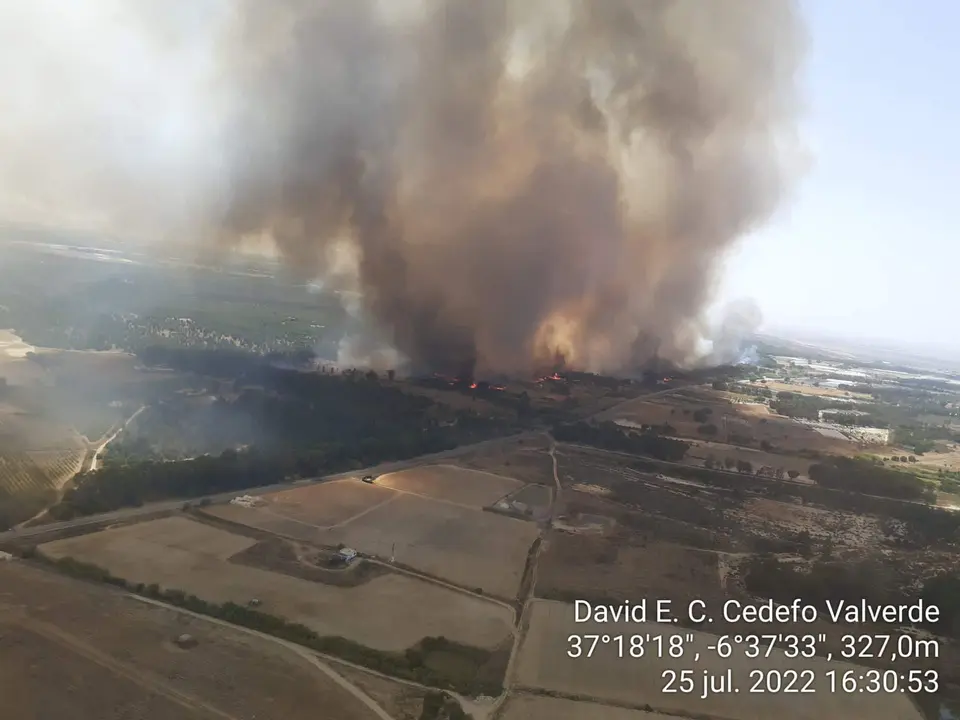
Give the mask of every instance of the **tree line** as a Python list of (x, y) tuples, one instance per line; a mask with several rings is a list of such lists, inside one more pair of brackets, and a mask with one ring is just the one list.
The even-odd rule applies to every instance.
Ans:
[(607, 421), (597, 424), (583, 422), (560, 424), (553, 428), (553, 435), (558, 441), (588, 445), (608, 450), (623, 452), (652, 457), (663, 461), (678, 462), (683, 459), (690, 447), (689, 443), (660, 435), (653, 427), (640, 432), (627, 430), (611, 421)]
[[(488, 694), (494, 697), (502, 691), (502, 673), (492, 672), (495, 658), (491, 651), (458, 643), (441, 636), (424, 638), (416, 645), (403, 652), (391, 652), (373, 649), (339, 636), (321, 636), (311, 628), (262, 611), (231, 602), (221, 604), (210, 602), (181, 590), (163, 588), (156, 584), (132, 583), (96, 565), (69, 558), (51, 559), (33, 550), (27, 550), (25, 556), (50, 564), (65, 574), (81, 579), (105, 583), (200, 614), (214, 617), (229, 623), (262, 632), (306, 647), (321, 653), (335, 656), (385, 674), (470, 695)], [(442, 657), (446, 662), (433, 662), (435, 656)]]
[[(229, 439), (218, 432), (228, 426), (238, 429), (233, 441), (245, 447), (173, 462), (156, 459), (141, 459), (127, 452), (96, 471), (82, 474), (51, 513), (60, 520), (170, 498), (191, 498), (282, 482), (289, 478), (330, 474), (451, 449), (460, 445), (489, 439), (513, 430), (515, 425), (501, 418), (485, 418), (469, 410), (453, 410), (423, 396), (404, 393), (400, 388), (358, 375), (328, 375), (276, 367), (266, 360), (239, 353), (162, 349), (149, 357), (171, 366), (206, 373), (231, 382), (235, 392), (217, 401), (218, 428), (209, 429), (222, 443)], [(176, 412), (166, 422), (177, 422)], [(124, 447), (136, 449), (136, 441)]]

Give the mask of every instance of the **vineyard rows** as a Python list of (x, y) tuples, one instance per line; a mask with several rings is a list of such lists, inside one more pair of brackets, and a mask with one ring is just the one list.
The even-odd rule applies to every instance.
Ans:
[(58, 487), (77, 471), (83, 451), (79, 448), (31, 453), (21, 452), (8, 452), (0, 455), (0, 489), (10, 496)]

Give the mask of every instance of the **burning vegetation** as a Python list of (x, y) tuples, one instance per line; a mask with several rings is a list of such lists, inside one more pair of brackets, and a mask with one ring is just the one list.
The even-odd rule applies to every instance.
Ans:
[(773, 212), (788, 174), (783, 149), (793, 147), (795, 74), (802, 52), (801, 34), (791, 1), (721, 4), (698, 1), (608, 0), (598, 4), (563, 0), (428, 0), (415, 4), (336, 0), (243, 0), (226, 51), (238, 92), (228, 127), (243, 152), (229, 172), (230, 196), (217, 232), (227, 246), (255, 237), (271, 239), (297, 270), (360, 291), (364, 306), (415, 370), (436, 370), (469, 380), (501, 372), (524, 377), (559, 358), (564, 367), (603, 372), (624, 370), (656, 356), (684, 363), (704, 353), (702, 311), (720, 254)]

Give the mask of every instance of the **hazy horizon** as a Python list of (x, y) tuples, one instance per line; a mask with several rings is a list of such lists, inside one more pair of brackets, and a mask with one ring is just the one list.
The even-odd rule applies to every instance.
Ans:
[[(801, 7), (808, 29), (810, 46), (801, 83), (806, 110), (800, 134), (809, 151), (810, 165), (773, 221), (741, 241), (728, 256), (718, 284), (715, 308), (742, 297), (756, 300), (763, 312), (763, 330), (775, 334), (801, 333), (960, 354), (960, 341), (945, 336), (950, 319), (945, 290), (953, 283), (953, 268), (960, 266), (960, 252), (947, 236), (952, 229), (949, 193), (960, 175), (960, 142), (951, 130), (960, 124), (960, 101), (948, 73), (960, 64), (960, 51), (947, 33), (955, 16), (941, 2), (909, 6), (903, 1), (875, 6), (863, 0), (835, 3), (824, 0), (802, 0)], [(45, 206), (39, 213), (21, 198), (20, 206), (34, 212), (32, 219), (58, 225)], [(172, 93), (170, 73), (163, 73), (163, 91)], [(129, 85), (138, 78), (133, 69), (121, 79)], [(145, 63), (135, 68), (149, 75), (152, 66)], [(78, 51), (96, 54), (87, 45), (77, 44)], [(154, 158), (163, 172), (174, 169)], [(140, 245), (133, 236), (123, 241)], [(17, 92), (24, 86), (7, 83)]]
[(960, 262), (952, 214), (955, 188), (960, 182), (960, 97), (951, 74), (960, 64), (960, 49), (950, 33), (958, 14), (943, 3), (926, 3), (806, 0), (802, 3), (811, 43), (803, 85), (808, 107), (802, 130), (811, 152), (811, 166), (792, 199), (772, 223), (744, 241), (728, 260), (721, 296), (753, 296), (764, 311), (764, 327), (929, 348), (940, 347), (960, 354), (960, 340), (948, 337), (953, 309), (945, 302)]

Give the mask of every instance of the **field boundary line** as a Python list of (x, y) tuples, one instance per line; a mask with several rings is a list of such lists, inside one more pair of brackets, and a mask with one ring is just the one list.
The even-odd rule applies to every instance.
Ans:
[[(517, 612), (512, 600), (500, 596), (487, 593), (479, 593), (469, 587), (459, 585), (416, 569), (401, 563), (391, 563), (376, 555), (364, 554), (359, 557), (359, 562), (366, 562), (386, 568), (395, 573), (407, 575), (417, 580), (428, 583), (509, 609), (516, 620)], [(264, 530), (243, 524), (236, 521), (199, 511), (195, 515), (191, 515), (195, 520), (246, 537), (254, 537), (259, 542), (264, 542), (267, 538), (259, 537), (260, 534), (289, 542), (310, 544), (319, 547), (330, 548), (334, 547), (320, 544), (278, 532)], [(276, 570), (267, 570), (282, 575), (290, 575)], [(253, 533), (244, 535), (244, 531)], [(318, 581), (306, 581), (323, 583)]]
[(28, 618), (18, 623), (22, 627), (66, 648), (115, 674), (125, 678), (144, 689), (168, 699), (192, 712), (200, 711), (227, 720), (239, 720), (239, 719), (189, 694), (172, 687), (165, 681), (152, 673), (130, 667), (116, 658), (90, 645), (60, 628), (32, 618)]
[[(198, 613), (153, 599), (126, 592), (127, 597), (135, 601), (164, 608), (168, 610), (190, 616), (203, 621), (224, 627), (278, 644), (307, 660), (309, 655), (314, 658), (340, 665), (397, 683), (429, 692), (442, 692), (454, 698), (462, 705), (472, 705), (471, 700), (449, 689), (430, 686), (407, 679), (393, 676), (338, 657), (312, 650), (275, 636)], [(381, 709), (386, 719), (395, 720)], [(344, 683), (351, 683), (343, 678)], [(331, 673), (337, 672), (330, 668)], [(358, 692), (363, 692), (357, 687)]]

